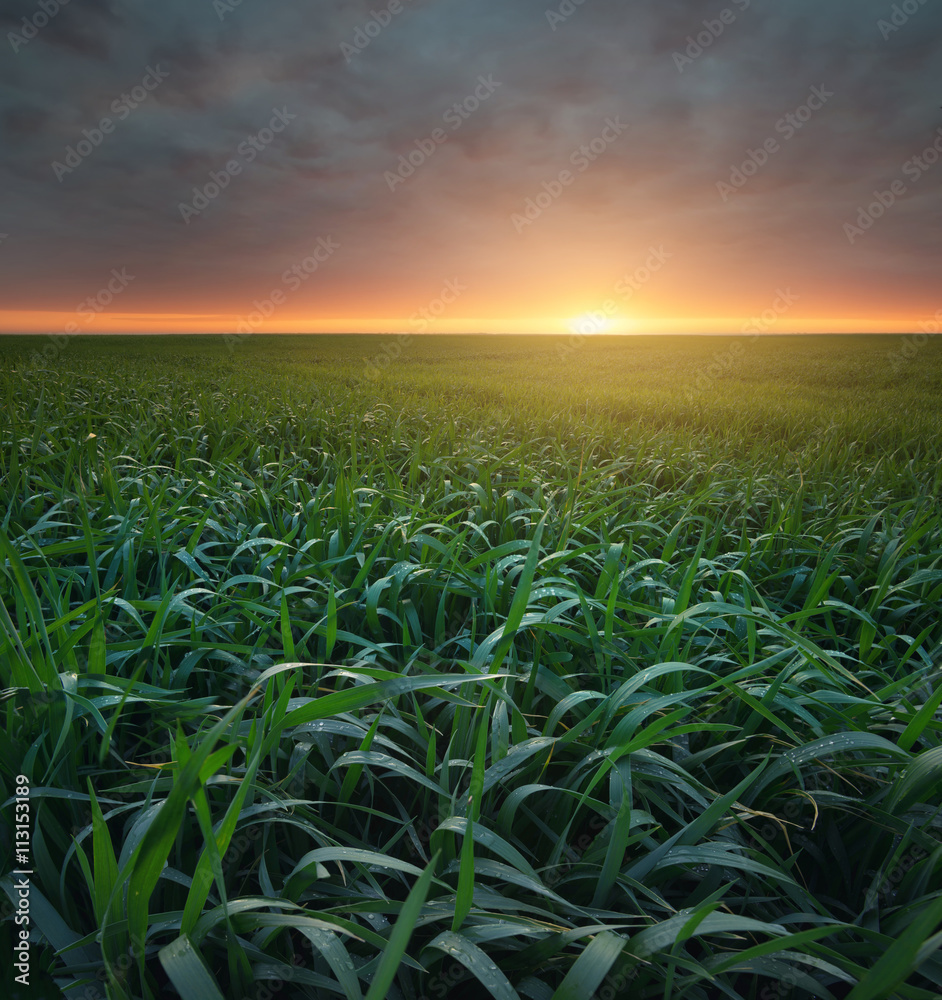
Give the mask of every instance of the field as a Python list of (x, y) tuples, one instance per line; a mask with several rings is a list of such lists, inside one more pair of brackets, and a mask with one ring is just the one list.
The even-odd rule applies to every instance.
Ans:
[[(942, 464), (942, 341), (878, 337), (660, 338), (255, 337), (228, 345), (220, 338), (0, 338), (0, 629), (3, 969), (18, 939), (16, 870), (29, 860), (32, 984), (11, 997), (136, 998), (475, 998), (711, 1000), (931, 1000), (942, 994)], [(28, 817), (28, 858), (14, 859), (14, 817)]]

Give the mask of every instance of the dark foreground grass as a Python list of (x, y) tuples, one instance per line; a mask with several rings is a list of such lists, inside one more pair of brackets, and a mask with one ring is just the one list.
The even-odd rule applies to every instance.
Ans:
[[(895, 338), (772, 338), (735, 351), (712, 339), (589, 341), (560, 357), (556, 341), (489, 338), (415, 341), (376, 376), (383, 339), (253, 338), (230, 353), (221, 341), (73, 340), (42, 370), (28, 364), (36, 341), (2, 341), (0, 651), (3, 874), (13, 870), (14, 799), (29, 779), (32, 960), (32, 998), (52, 980), (72, 998), (226, 997), (677, 998), (929, 1000), (942, 994), (942, 685), (940, 681), (942, 348), (933, 340), (910, 361)], [(17, 879), (6, 876), (2, 968), (11, 964)]]

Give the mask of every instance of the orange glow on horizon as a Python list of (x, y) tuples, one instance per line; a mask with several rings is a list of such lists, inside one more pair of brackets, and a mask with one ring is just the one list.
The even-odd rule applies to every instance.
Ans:
[[(664, 334), (755, 334), (755, 330), (744, 316), (641, 316), (605, 315), (601, 309), (588, 309), (581, 315), (527, 316), (444, 317), (423, 330), (401, 316), (343, 317), (278, 316), (259, 322), (247, 322), (247, 317), (228, 313), (103, 313), (86, 323), (73, 312), (33, 311), (0, 311), (0, 334), (44, 334), (48, 335), (197, 333), (202, 334), (264, 333), (275, 334), (355, 333), (432, 335), (437, 334), (547, 334), (585, 336)], [(928, 317), (854, 317), (824, 316), (812, 317), (785, 315), (760, 332), (770, 334), (805, 333), (877, 333), (900, 334), (920, 332)]]

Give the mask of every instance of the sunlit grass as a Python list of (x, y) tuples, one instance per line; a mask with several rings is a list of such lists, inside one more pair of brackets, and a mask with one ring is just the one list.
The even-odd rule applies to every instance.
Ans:
[(2, 343), (0, 684), (4, 687), (0, 763), (5, 803), (19, 773), (32, 782), (35, 948), (68, 996), (240, 998), (281, 982), (281, 996), (511, 998), (936, 998), (942, 990), (942, 845), (940, 417), (942, 354), (933, 341), (912, 368), (894, 374), (885, 357), (893, 342), (817, 340), (755, 344), (715, 377), (700, 378), (723, 343), (596, 339), (560, 354), (568, 339), (418, 341), (374, 379), (364, 363), (383, 340), (254, 339), (228, 354), (219, 341), (72, 343), (46, 371), (22, 374), (32, 345)]

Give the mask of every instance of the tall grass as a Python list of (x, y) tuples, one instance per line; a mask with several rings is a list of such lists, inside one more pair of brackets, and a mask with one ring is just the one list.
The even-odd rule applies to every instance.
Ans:
[[(32, 781), (32, 911), (38, 972), (74, 998), (318, 997), (677, 998), (928, 1000), (942, 994), (942, 725), (940, 680), (942, 532), (939, 504), (940, 352), (930, 343), (917, 379), (892, 381), (867, 343), (788, 342), (788, 358), (765, 344), (709, 389), (681, 392), (695, 347), (643, 346), (634, 368), (622, 341), (558, 362), (543, 342), (430, 341), (372, 383), (359, 360), (363, 341), (257, 340), (228, 358), (215, 341), (181, 341), (172, 355), (151, 341), (75, 342), (55, 369), (23, 378), (29, 344), (7, 342), (0, 461), (0, 682), (3, 688), (0, 764), (5, 824), (17, 774)], [(837, 383), (829, 400), (819, 399), (820, 363)]]

